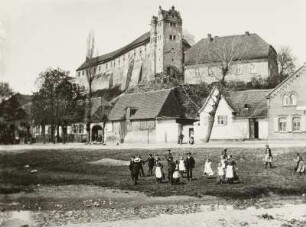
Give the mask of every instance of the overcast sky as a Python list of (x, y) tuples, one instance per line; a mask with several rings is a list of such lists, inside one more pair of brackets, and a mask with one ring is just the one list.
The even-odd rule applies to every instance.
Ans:
[(152, 15), (157, 15), (159, 4), (164, 9), (168, 9), (173, 5), (180, 11), (183, 21), (183, 28), (187, 30), (194, 35), (196, 40), (206, 37), (208, 33), (219, 36), (235, 34), (242, 34), (246, 31), (258, 34), (277, 49), (282, 45), (289, 45), (301, 64), (306, 61), (306, 0), (300, 0), (156, 0), (12, 0), (0, 0), (0, 81), (8, 82), (14, 91), (29, 94), (35, 90), (35, 80), (41, 71), (49, 67), (58, 67), (70, 71), (70, 75), (75, 75), (75, 69), (85, 60), (86, 42), (89, 31), (94, 31), (99, 54), (103, 54), (121, 47), (127, 44), (150, 29), (149, 24)]

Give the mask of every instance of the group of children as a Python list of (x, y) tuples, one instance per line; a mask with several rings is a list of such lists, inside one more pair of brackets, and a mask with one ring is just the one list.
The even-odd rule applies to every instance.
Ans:
[[(195, 166), (195, 161), (190, 152), (188, 153), (186, 158), (181, 157), (177, 160), (174, 160), (170, 150), (168, 150), (168, 154), (166, 158), (168, 166), (168, 182), (172, 184), (176, 184), (180, 182), (180, 178), (186, 174), (187, 179), (190, 180), (192, 179), (192, 171)], [(155, 175), (156, 183), (162, 183), (165, 178), (165, 174), (163, 169), (163, 165), (158, 155), (153, 156), (151, 153), (148, 158), (143, 162), (140, 157), (132, 157), (130, 164), (130, 168), (132, 176), (133, 181), (137, 184), (138, 176), (141, 173), (144, 177), (143, 164), (148, 163), (148, 176), (152, 176)], [(217, 165), (217, 169), (216, 173), (217, 183), (220, 184), (227, 183), (231, 184), (240, 180), (237, 173), (238, 168), (236, 162), (231, 155), (227, 155), (227, 149), (224, 149), (221, 154), (220, 161)], [(204, 166), (204, 170), (203, 174), (210, 178), (216, 177), (212, 168), (212, 162), (209, 157), (205, 162)], [(273, 168), (272, 164), (273, 160), (272, 152), (269, 146), (266, 144), (264, 162), (265, 160), (265, 168), (269, 167)], [(296, 166), (294, 170), (299, 174), (305, 173), (305, 164), (300, 154), (298, 152), (297, 158), (293, 160), (297, 162)]]
[[(230, 184), (234, 183), (234, 181), (238, 181), (239, 179), (237, 172), (236, 163), (232, 156), (227, 154), (227, 149), (223, 149), (221, 156), (220, 161), (217, 166), (217, 183), (222, 184), (226, 182)], [(204, 168), (204, 175), (208, 176), (210, 178), (214, 177), (214, 172), (212, 169), (211, 164), (212, 166), (212, 161), (208, 158), (205, 163)]]

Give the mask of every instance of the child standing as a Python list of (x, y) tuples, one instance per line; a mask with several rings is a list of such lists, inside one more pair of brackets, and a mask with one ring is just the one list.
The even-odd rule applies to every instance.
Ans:
[(156, 179), (156, 183), (161, 183), (162, 181), (163, 175), (162, 168), (163, 168), (162, 164), (158, 161), (156, 165), (155, 172)]
[(219, 184), (223, 184), (225, 180), (225, 170), (222, 165), (222, 163), (218, 163), (217, 172), (218, 173), (217, 176), (217, 183)]
[(179, 171), (181, 175), (186, 172), (185, 161), (183, 157), (180, 157), (179, 164)]
[(173, 177), (173, 184), (175, 184), (179, 183), (180, 179), (179, 164), (179, 162), (178, 161), (174, 162), (176, 163), (175, 172), (174, 170)]
[(204, 168), (204, 175), (208, 175), (206, 176), (210, 177), (214, 175), (213, 171), (211, 167), (211, 163), (212, 164), (210, 159), (208, 158), (205, 163)]

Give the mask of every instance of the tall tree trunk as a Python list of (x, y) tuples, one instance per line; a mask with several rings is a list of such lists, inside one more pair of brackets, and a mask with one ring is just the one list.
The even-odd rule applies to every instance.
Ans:
[(46, 141), (45, 128), (45, 124), (42, 124), (42, 130), (43, 142), (45, 145)]
[(92, 91), (92, 85), (90, 81), (89, 83), (89, 90), (88, 95), (87, 112), (87, 120), (86, 124), (87, 138), (87, 143), (89, 144), (91, 140), (90, 138), (91, 134), (90, 130), (91, 118), (91, 111), (92, 105), (91, 101)]
[[(209, 113), (209, 117), (208, 122), (207, 132), (204, 139), (204, 142), (207, 143), (211, 140), (210, 139), (214, 124), (215, 120), (215, 116), (220, 102), (221, 100), (224, 87), (225, 87), (225, 77), (227, 74), (228, 70), (226, 68), (222, 73), (222, 77), (219, 83), (220, 87), (218, 89), (218, 94), (215, 96), (216, 100), (215, 99), (213, 106), (212, 104), (212, 109)], [(214, 94), (212, 94), (212, 98), (214, 98)], [(221, 88), (222, 90), (220, 90)]]
[(56, 134), (57, 132), (56, 140), (58, 144), (60, 141), (60, 136), (59, 129), (60, 125), (58, 123), (56, 126)]

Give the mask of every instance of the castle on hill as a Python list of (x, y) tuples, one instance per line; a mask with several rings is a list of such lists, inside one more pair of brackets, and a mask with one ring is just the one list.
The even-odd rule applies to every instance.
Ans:
[[(246, 82), (251, 81), (252, 78), (266, 78), (278, 75), (277, 60), (277, 54), (273, 47), (265, 41), (258, 34), (246, 32), (242, 35), (236, 35), (221, 37), (213, 37), (209, 34), (207, 38), (201, 40), (193, 46), (184, 38), (183, 29), (183, 21), (180, 12), (173, 6), (168, 10), (164, 10), (159, 6), (158, 15), (151, 18), (150, 31), (145, 33), (127, 45), (119, 49), (92, 59), (91, 67), (94, 67), (95, 79), (92, 85), (92, 90), (107, 89), (118, 87), (122, 91), (141, 82), (148, 81), (152, 81), (157, 74), (164, 73), (176, 77), (181, 77), (184, 83), (195, 84), (202, 82), (211, 83), (215, 79), (210, 72), (215, 72), (216, 64), (215, 59), (207, 57), (210, 51), (225, 45), (232, 45), (234, 40), (238, 46), (245, 46), (247, 50), (244, 55), (243, 59), (236, 59), (233, 68), (228, 76), (228, 80), (240, 80)], [(76, 82), (87, 87), (86, 74), (86, 69), (90, 66), (86, 60), (76, 71)]]

